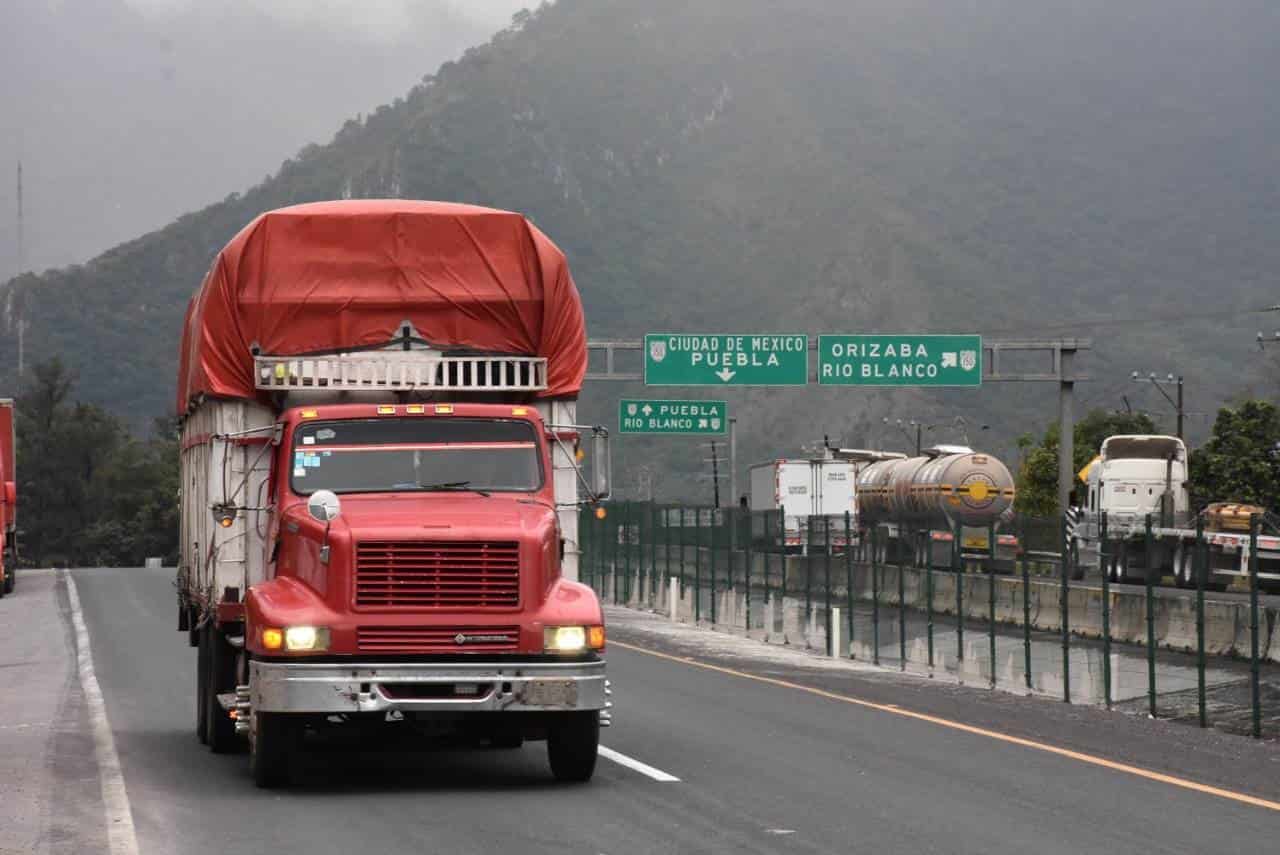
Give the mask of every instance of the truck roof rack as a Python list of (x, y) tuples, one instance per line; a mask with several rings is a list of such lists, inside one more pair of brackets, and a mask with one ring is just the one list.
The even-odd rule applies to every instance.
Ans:
[(306, 390), (364, 391), (391, 390), (537, 392), (547, 389), (547, 359), (539, 357), (503, 355), (446, 355), (437, 351), (384, 351), (377, 351), (311, 356), (255, 356), (255, 384), (258, 389), (284, 392)]

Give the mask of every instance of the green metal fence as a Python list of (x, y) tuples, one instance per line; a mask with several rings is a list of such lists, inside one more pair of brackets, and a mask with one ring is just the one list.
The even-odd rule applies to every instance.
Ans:
[[(1136, 710), (1153, 715), (1242, 730), (1258, 737), (1280, 728), (1274, 697), (1280, 693), (1280, 608), (1261, 602), (1258, 561), (1259, 519), (1252, 522), (1247, 576), (1238, 580), (1235, 592), (1206, 599), (1210, 578), (1210, 537), (1199, 520), (1189, 557), (1194, 582), (1186, 593), (1165, 589), (1155, 572), (1143, 572), (1141, 585), (1117, 584), (1103, 568), (1132, 573), (1154, 562), (1151, 528), (1121, 542), (1103, 517), (1095, 551), (1083, 555), (1065, 519), (1014, 517), (997, 528), (926, 530), (903, 524), (859, 528), (851, 516), (784, 518), (779, 512), (642, 502), (618, 502), (584, 510), (579, 522), (579, 577), (609, 603), (666, 612), (673, 585), (681, 620), (733, 628), (761, 638), (803, 644), (829, 653), (929, 673), (951, 673), (959, 680)], [(1231, 617), (1248, 631), (1223, 643), (1224, 624)], [(839, 650), (828, 646), (835, 635), (843, 638)], [(1209, 709), (1226, 711), (1211, 720)]]

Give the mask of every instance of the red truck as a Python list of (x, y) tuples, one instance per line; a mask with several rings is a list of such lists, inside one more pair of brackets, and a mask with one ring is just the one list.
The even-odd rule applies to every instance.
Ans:
[(230, 751), (246, 736), (252, 777), (260, 787), (285, 783), (301, 751), (326, 730), (371, 728), (456, 736), (505, 748), (545, 739), (552, 773), (561, 781), (586, 781), (594, 772), (600, 727), (610, 722), (603, 613), (593, 590), (577, 582), (579, 505), (608, 497), (610, 472), (607, 431), (576, 424), (576, 400), (587, 368), (586, 335), (580, 299), (561, 250), (519, 214), (455, 204), (387, 200), (313, 203), (266, 213), (249, 224), (220, 252), (187, 310), (178, 381), (182, 488), (178, 624), (197, 648), (197, 735), (216, 752)]
[(16, 584), (17, 550), (16, 517), (17, 502), (15, 457), (16, 453), (15, 413), (13, 399), (0, 399), (0, 597), (13, 592)]

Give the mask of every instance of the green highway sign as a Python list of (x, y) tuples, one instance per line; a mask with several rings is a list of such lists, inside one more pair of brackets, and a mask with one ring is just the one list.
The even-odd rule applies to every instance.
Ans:
[(619, 406), (619, 432), (623, 434), (683, 434), (720, 435), (726, 433), (728, 422), (726, 401), (652, 400), (622, 399)]
[(983, 372), (983, 349), (980, 335), (819, 335), (818, 340), (819, 365), (818, 380), (823, 385), (895, 386), (980, 386)]
[(645, 384), (651, 386), (801, 386), (808, 383), (808, 336), (791, 334), (743, 334), (721, 335), (681, 334), (650, 334), (645, 337)]

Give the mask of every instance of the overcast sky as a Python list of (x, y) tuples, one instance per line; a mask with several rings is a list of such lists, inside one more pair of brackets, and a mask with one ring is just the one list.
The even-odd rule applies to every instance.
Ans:
[(420, 78), (509, 23), (512, 13), (538, 0), (0, 0), (0, 281), (17, 271), (15, 168), (20, 156), (24, 165), (26, 267), (37, 269), (77, 262), (256, 183), (309, 142), (327, 142), (346, 119), (402, 96)]

